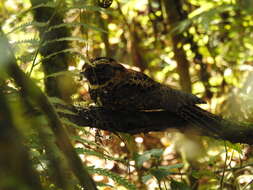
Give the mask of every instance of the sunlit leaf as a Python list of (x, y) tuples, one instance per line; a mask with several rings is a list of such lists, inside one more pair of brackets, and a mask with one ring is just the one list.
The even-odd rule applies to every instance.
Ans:
[(45, 22), (40, 22), (35, 21), (27, 23), (26, 23), (18, 26), (14, 28), (6, 34), (8, 35), (18, 30), (21, 30), (25, 28), (30, 26), (39, 27), (43, 27), (47, 26), (47, 23)]

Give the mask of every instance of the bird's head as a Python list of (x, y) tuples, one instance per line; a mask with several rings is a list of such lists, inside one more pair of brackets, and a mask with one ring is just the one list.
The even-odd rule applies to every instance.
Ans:
[(86, 64), (83, 66), (81, 74), (87, 79), (91, 86), (104, 85), (108, 83), (108, 82), (121, 75), (121, 73), (124, 73), (125, 71), (125, 67), (115, 61), (114, 59), (105, 57), (99, 57), (94, 59), (92, 59), (90, 64)]

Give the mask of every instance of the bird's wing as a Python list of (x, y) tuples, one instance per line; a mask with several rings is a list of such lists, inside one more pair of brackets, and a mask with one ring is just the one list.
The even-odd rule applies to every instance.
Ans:
[(130, 70), (124, 78), (126, 79), (120, 82), (115, 89), (114, 94), (116, 98), (120, 98), (120, 102), (124, 105), (128, 105), (133, 108), (140, 110), (145, 110), (164, 109), (169, 110), (175, 112), (183, 106), (188, 105), (193, 105), (197, 104), (204, 103), (204, 101), (194, 95), (190, 94), (171, 88), (168, 86), (159, 83), (155, 81), (146, 75), (142, 73)]
[[(144, 100), (151, 98), (148, 94), (160, 85), (156, 82), (150, 78), (146, 75), (142, 73), (130, 70), (129, 69), (127, 73), (125, 73), (124, 80), (121, 80), (114, 86), (112, 96), (114, 97), (111, 97), (116, 105), (117, 108), (119, 108), (131, 110), (136, 110), (153, 109), (154, 105), (157, 108), (154, 109), (160, 109), (158, 105), (157, 107), (154, 103), (149, 103)], [(127, 109), (126, 107), (127, 104)]]
[(146, 90), (150, 90), (150, 88), (154, 88), (154, 87), (158, 86), (159, 83), (156, 82), (148, 76), (146, 74), (139, 72), (131, 70), (128, 73), (128, 77), (126, 78), (130, 79), (127, 81), (134, 86), (139, 87), (141, 87), (141, 89)]

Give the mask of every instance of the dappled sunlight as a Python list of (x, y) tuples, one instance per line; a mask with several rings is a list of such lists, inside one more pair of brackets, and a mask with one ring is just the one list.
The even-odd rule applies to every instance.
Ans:
[[(63, 189), (120, 190), (196, 189), (249, 190), (253, 188), (252, 139), (253, 107), (253, 10), (251, 1), (222, 0), (208, 1), (146, 0), (52, 1), (42, 0), (42, 4), (35, 4), (40, 1), (5, 0), (0, 2), (0, 20), (1, 24), (0, 47), (0, 127), (0, 189), (12, 189), (18, 187), (26, 189)], [(115, 65), (116, 70), (104, 69), (95, 74), (95, 65), (91, 60), (98, 57), (110, 57), (123, 66)], [(91, 85), (89, 80), (79, 73), (87, 65), (91, 66), (95, 85)], [(120, 83), (125, 89), (110, 93), (105, 87)], [(119, 99), (118, 106), (110, 107), (110, 101), (103, 105), (99, 92), (114, 103)], [(107, 74), (112, 77), (103, 84)], [(102, 113), (92, 108), (103, 108)], [(157, 86), (162, 88), (158, 92), (154, 90)], [(98, 187), (94, 188), (93, 179)], [(174, 91), (174, 88), (185, 92)], [(102, 82), (98, 80), (98, 76), (102, 78)]]

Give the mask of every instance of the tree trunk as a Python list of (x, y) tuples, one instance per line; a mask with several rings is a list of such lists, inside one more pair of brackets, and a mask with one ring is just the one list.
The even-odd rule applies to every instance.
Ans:
[[(40, 7), (35, 9), (34, 10), (34, 17), (35, 21), (40, 22), (49, 23), (44, 27), (38, 28), (40, 36), (41, 44), (45, 42), (51, 42), (44, 45), (39, 47), (39, 53), (44, 57), (52, 56), (48, 58), (43, 60), (42, 63), (43, 69), (46, 76), (53, 74), (58, 72), (67, 71), (68, 67), (68, 59), (67, 54), (60, 51), (68, 49), (68, 43), (65, 41), (56, 41), (52, 42), (54, 40), (61, 38), (68, 37), (69, 33), (66, 27), (62, 27), (46, 31), (51, 27), (63, 24), (63, 16), (58, 12), (57, 8), (47, 7)], [(44, 81), (46, 91), (49, 96), (53, 96), (68, 100), (69, 96), (72, 92), (68, 90), (71, 88), (66, 87), (66, 80), (62, 75), (60, 76), (50, 77), (46, 77)], [(46, 4), (53, 1), (49, 0), (31, 0), (32, 6), (36, 6), (40, 4)], [(51, 55), (58, 52), (62, 52), (53, 56)], [(60, 3), (58, 7), (60, 10)]]
[[(191, 81), (189, 71), (189, 61), (188, 61), (184, 50), (183, 49), (184, 41), (185, 37), (180, 33), (178, 34), (172, 34), (172, 38), (173, 50), (175, 55), (174, 57), (177, 63), (177, 71), (180, 77), (180, 85), (183, 91), (187, 92), (191, 92)], [(185, 19), (186, 17), (182, 12), (182, 5), (180, 1), (176, 0), (163, 0), (163, 5), (164, 5), (167, 16), (168, 22), (170, 25), (171, 29), (179, 22)]]

